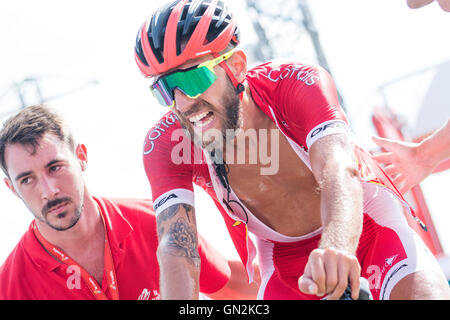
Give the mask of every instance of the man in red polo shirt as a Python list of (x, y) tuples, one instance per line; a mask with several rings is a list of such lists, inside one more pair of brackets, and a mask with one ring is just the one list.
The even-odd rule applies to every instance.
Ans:
[[(0, 133), (0, 164), (6, 175), (5, 181), (10, 190), (21, 199), (33, 214), (35, 219), (0, 269), (0, 299), (159, 299), (159, 269), (157, 259), (157, 244), (156, 223), (151, 200), (123, 199), (109, 199), (90, 196), (82, 175), (87, 166), (87, 151), (83, 144), (76, 145), (70, 132), (59, 116), (44, 106), (32, 106), (26, 108), (6, 122)], [(214, 298), (231, 298), (246, 299), (255, 297), (257, 288), (246, 284), (245, 270), (236, 263), (228, 262), (199, 236), (199, 242), (197, 259), (201, 265), (200, 283), (202, 292)], [(195, 243), (189, 230), (184, 230), (182, 222), (174, 242), (183, 242), (188, 249), (190, 243)], [(187, 249), (185, 255), (190, 256), (197, 248), (192, 247), (192, 253)]]

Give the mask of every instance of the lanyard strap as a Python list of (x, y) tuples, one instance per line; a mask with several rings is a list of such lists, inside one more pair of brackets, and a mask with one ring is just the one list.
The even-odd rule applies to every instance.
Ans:
[[(33, 230), (36, 237), (48, 252), (60, 262), (68, 266), (72, 265), (77, 266), (80, 270), (81, 276), (93, 295), (98, 300), (109, 300), (105, 293), (102, 291), (101, 287), (94, 278), (89, 273), (62, 250), (48, 242), (40, 233), (35, 223), (33, 221)], [(111, 296), (113, 300), (119, 300), (119, 295), (118, 288), (113, 260), (105, 226), (105, 242), (104, 265), (106, 273), (106, 279)]]

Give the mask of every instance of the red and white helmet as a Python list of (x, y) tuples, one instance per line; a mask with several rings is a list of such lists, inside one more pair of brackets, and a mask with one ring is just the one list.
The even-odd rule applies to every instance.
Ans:
[(147, 77), (151, 77), (167, 71), (180, 65), (189, 60), (198, 58), (205, 55), (218, 53), (226, 49), (230, 43), (235, 47), (239, 42), (239, 30), (234, 17), (222, 0), (177, 0), (158, 9), (143, 25), (138, 32), (135, 49), (135, 59), (140, 70)]

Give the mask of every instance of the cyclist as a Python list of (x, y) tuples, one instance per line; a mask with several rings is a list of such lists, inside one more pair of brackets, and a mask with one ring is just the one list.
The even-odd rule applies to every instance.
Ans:
[[(172, 109), (148, 131), (144, 144), (144, 165), (152, 190), (159, 231), (158, 258), (162, 272), (161, 283), (161, 298), (197, 298), (200, 266), (193, 244), (185, 245), (176, 242), (182, 236), (195, 240), (196, 229), (193, 182), (203, 188), (213, 199), (222, 216), (251, 281), (253, 276), (252, 260), (257, 252), (247, 232), (255, 234), (262, 280), (258, 297), (263, 299), (338, 299), (350, 283), (353, 300), (358, 297), (359, 275), (368, 278), (373, 299), (425, 299), (450, 297), (448, 286), (438, 264), (424, 244), (407, 224), (402, 210), (411, 210), (388, 178), (367, 153), (352, 142), (347, 117), (339, 105), (334, 84), (328, 73), (319, 66), (293, 61), (271, 61), (248, 70), (245, 52), (238, 48), (240, 37), (236, 20), (223, 1), (179, 0), (163, 5), (140, 28), (136, 40), (135, 59), (142, 73), (152, 81), (150, 89), (161, 104)], [(273, 150), (271, 160), (261, 156), (261, 150)], [(256, 157), (249, 155), (256, 145), (259, 151)]]

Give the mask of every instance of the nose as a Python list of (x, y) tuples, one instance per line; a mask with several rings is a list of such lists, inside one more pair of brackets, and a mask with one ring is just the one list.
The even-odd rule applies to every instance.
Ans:
[(43, 177), (40, 182), (41, 196), (41, 198), (46, 200), (53, 199), (56, 197), (56, 196), (60, 191), (55, 181), (54, 181), (50, 178), (46, 177)]
[(190, 98), (181, 91), (180, 90), (176, 88), (174, 91), (175, 107), (180, 113), (184, 113), (191, 109), (192, 105), (195, 103), (195, 99)]

